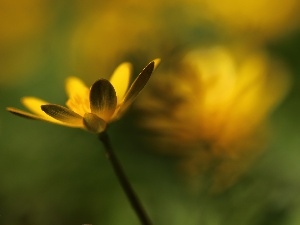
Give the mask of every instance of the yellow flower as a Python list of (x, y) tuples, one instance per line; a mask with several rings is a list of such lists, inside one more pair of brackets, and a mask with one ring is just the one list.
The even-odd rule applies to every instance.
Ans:
[(263, 132), (262, 128), (270, 113), (287, 92), (289, 81), (286, 69), (277, 62), (272, 61), (265, 53), (261, 52), (228, 49), (223, 47), (215, 47), (206, 49), (195, 50), (185, 55), (175, 70), (171, 70), (169, 76), (158, 76), (152, 92), (145, 93), (138, 103), (137, 107), (146, 113), (140, 125), (155, 132), (154, 138), (157, 138), (155, 143), (159, 143), (160, 150), (174, 155), (180, 156), (183, 168), (191, 174), (199, 174), (211, 166), (220, 173), (225, 177), (225, 181), (230, 183), (233, 177), (241, 172), (258, 153), (262, 145), (261, 139)]
[(131, 76), (131, 63), (123, 63), (117, 67), (109, 81), (105, 79), (99, 79), (88, 89), (82, 81), (75, 77), (68, 77), (66, 84), (66, 91), (69, 98), (66, 104), (68, 106), (66, 107), (54, 104), (50, 104), (40, 99), (33, 97), (26, 97), (22, 98), (22, 103), (33, 113), (29, 113), (12, 107), (8, 107), (7, 110), (12, 113), (27, 118), (41, 120), (54, 123), (65, 126), (85, 129), (94, 133), (101, 133), (107, 128), (107, 124), (118, 119), (133, 101), (144, 87), (148, 81), (152, 73), (158, 65), (161, 60), (157, 59), (151, 62), (146, 66), (128, 89)]

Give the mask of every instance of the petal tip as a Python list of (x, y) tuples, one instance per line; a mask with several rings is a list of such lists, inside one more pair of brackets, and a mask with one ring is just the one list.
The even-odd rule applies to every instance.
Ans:
[(116, 68), (121, 67), (126, 67), (130, 70), (132, 70), (133, 67), (131, 63), (129, 62), (124, 62), (122, 63)]
[(155, 71), (160, 64), (161, 62), (161, 59), (159, 58), (154, 59), (152, 62), (154, 62), (154, 69)]

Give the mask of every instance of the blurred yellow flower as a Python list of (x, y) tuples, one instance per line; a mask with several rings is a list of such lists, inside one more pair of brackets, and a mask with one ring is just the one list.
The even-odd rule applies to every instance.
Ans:
[[(197, 50), (188, 53), (177, 67), (167, 76), (158, 76), (152, 92), (147, 93), (138, 103), (138, 108), (146, 114), (142, 120), (141, 125), (158, 133), (154, 136), (159, 139), (160, 149), (182, 156), (184, 160), (184, 167), (194, 173), (199, 173), (199, 167), (203, 167), (218, 158), (224, 158), (241, 162), (243, 156), (247, 155), (247, 159), (253, 158), (248, 149), (254, 148), (254, 144), (262, 144), (255, 136), (259, 133), (263, 123), (270, 113), (287, 92), (289, 82), (286, 76), (286, 71), (278, 62), (274, 63), (262, 52), (245, 54), (241, 51), (234, 51), (221, 47), (215, 47), (207, 49)], [(226, 163), (222, 165), (224, 171), (229, 169)]]
[(128, 89), (131, 76), (131, 63), (123, 63), (117, 67), (109, 81), (105, 79), (100, 79), (93, 84), (89, 90), (82, 81), (75, 77), (68, 77), (66, 84), (66, 90), (69, 98), (66, 104), (68, 106), (66, 107), (54, 104), (50, 104), (44, 101), (34, 97), (24, 97), (21, 102), (33, 113), (28, 113), (19, 109), (8, 107), (7, 110), (14, 114), (24, 117), (34, 119), (50, 122), (66, 126), (73, 127), (82, 128), (94, 133), (101, 133), (107, 128), (107, 124), (119, 118), (133, 101), (146, 84), (155, 68), (156, 68), (161, 60), (157, 59), (148, 64), (134, 81), (129, 89)]

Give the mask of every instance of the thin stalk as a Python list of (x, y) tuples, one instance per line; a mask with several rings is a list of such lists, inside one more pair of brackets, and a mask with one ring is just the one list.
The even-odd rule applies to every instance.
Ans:
[(109, 137), (106, 132), (104, 132), (99, 134), (99, 138), (102, 142), (105, 148), (106, 157), (108, 158), (119, 181), (132, 207), (139, 219), (142, 225), (151, 225), (152, 223), (149, 218), (140, 201), (138, 197), (125, 174), (123, 169), (120, 163), (113, 150)]

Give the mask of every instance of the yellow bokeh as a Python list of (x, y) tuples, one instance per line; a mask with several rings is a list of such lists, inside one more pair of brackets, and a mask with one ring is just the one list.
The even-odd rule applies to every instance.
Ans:
[(218, 161), (217, 170), (221, 170), (223, 174), (219, 177), (230, 182), (229, 178), (224, 173), (237, 174), (256, 156), (264, 144), (262, 139), (265, 123), (269, 115), (286, 94), (289, 86), (289, 78), (287, 70), (279, 61), (272, 60), (262, 51), (247, 50), (242, 48), (228, 48), (220, 46), (215, 46), (210, 48), (196, 49), (185, 54), (178, 66), (170, 71), (168, 75), (159, 77), (153, 87), (152, 93), (144, 94), (144, 99), (140, 99), (138, 107), (145, 113), (141, 125), (157, 133), (159, 149), (182, 158), (182, 166), (192, 174), (197, 174)]
[(55, 13), (51, 10), (52, 4), (50, 1), (36, 0), (2, 0), (0, 3), (0, 46), (1, 56), (0, 61), (1, 65), (0, 74), (0, 83), (11, 84), (20, 78), (27, 76), (35, 70), (43, 62), (41, 41), (44, 36), (47, 29), (53, 20)]
[(147, 54), (145, 58), (151, 58), (156, 56), (152, 52), (158, 50), (152, 45), (160, 39), (155, 38), (159, 32), (159, 24), (156, 22), (154, 6), (151, 4), (143, 4), (133, 1), (114, 1), (109, 3), (92, 5), (88, 4), (84, 4), (85, 8), (78, 4), (78, 23), (76, 23), (71, 40), (71, 64), (77, 71), (89, 74), (94, 79), (100, 76), (98, 72), (109, 71), (116, 62), (130, 59), (131, 56), (139, 54)]
[(289, 0), (285, 1), (279, 0), (274, 1), (270, 0), (253, 0), (255, 1), (248, 0), (244, 1), (234, 0), (227, 0), (223, 1), (217, 0), (202, 0), (200, 4), (202, 4), (204, 14), (218, 26), (241, 37), (251, 39), (257, 41), (261, 41), (272, 40), (286, 35), (291, 30), (295, 28), (299, 28), (299, 24), (300, 18), (299, 14), (300, 10), (300, 2), (296, 0)]

